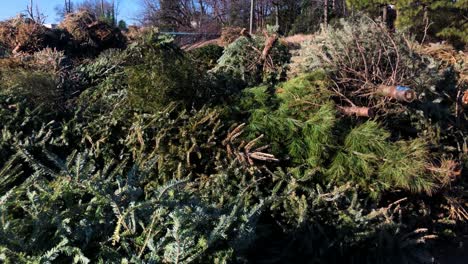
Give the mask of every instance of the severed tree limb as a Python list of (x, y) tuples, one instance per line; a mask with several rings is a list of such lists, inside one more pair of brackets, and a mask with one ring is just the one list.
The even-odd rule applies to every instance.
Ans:
[(350, 107), (338, 107), (340, 111), (344, 114), (348, 116), (367, 117), (373, 118), (375, 116), (375, 112), (372, 108), (368, 107), (363, 107), (354, 106)]
[(467, 89), (464, 93), (463, 97), (462, 98), (462, 105), (466, 107), (468, 106), (468, 91)]
[(383, 96), (395, 99), (398, 101), (411, 102), (415, 100), (416, 98), (416, 92), (413, 90), (409, 88), (400, 86), (392, 86), (380, 85), (377, 89), (377, 94)]
[(243, 28), (240, 33), (240, 35), (245, 37), (249, 39), (253, 38), (252, 37), (251, 35), (246, 28)]
[(21, 43), (18, 43), (16, 47), (12, 50), (12, 53), (15, 54), (19, 53), (21, 51), (22, 47)]
[(268, 145), (254, 148), (257, 144), (263, 137), (262, 135), (248, 142), (242, 140), (239, 144), (236, 140), (244, 131), (245, 123), (236, 127), (228, 133), (226, 139), (221, 143), (226, 147), (227, 153), (229, 158), (234, 158), (241, 163), (245, 165), (251, 166), (255, 166), (255, 161), (278, 162), (279, 160), (273, 155), (268, 153), (262, 152), (268, 148)]
[(261, 58), (260, 59), (261, 63), (264, 63), (266, 60), (271, 50), (278, 39), (278, 36), (275, 34), (267, 38), (266, 43), (265, 41), (265, 46), (262, 52)]

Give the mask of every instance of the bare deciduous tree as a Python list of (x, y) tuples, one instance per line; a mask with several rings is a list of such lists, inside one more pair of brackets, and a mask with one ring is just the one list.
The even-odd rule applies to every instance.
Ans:
[(118, 9), (119, 5), (119, 1), (111, 0), (86, 0), (81, 2), (75, 3), (70, 0), (65, 0), (64, 6), (57, 6), (55, 9), (58, 16), (63, 18), (65, 15), (81, 10), (85, 10), (98, 17), (105, 20), (114, 25), (118, 24), (117, 23), (117, 18), (119, 11)]
[(34, 0), (30, 0), (29, 3), (26, 8), (26, 13), (29, 18), (37, 23), (42, 24), (45, 22), (46, 17), (40, 12), (38, 4), (34, 5)]
[(218, 32), (223, 26), (233, 26), (250, 28), (254, 31), (262, 31), (268, 25), (278, 25), (281, 30), (286, 33), (291, 31), (295, 24), (303, 24), (307, 22), (311, 24), (308, 28), (315, 28), (322, 22), (326, 24), (333, 18), (343, 16), (345, 9), (345, 0), (294, 0), (140, 0), (142, 4), (142, 17), (141, 21), (143, 24), (156, 26), (163, 30), (171, 30), (197, 32)]

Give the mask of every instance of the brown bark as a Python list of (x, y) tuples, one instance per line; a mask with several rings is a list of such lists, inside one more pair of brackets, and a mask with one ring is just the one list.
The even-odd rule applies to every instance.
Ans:
[(463, 106), (467, 107), (468, 105), (468, 91), (467, 89), (464, 93), (463, 97), (462, 98), (462, 102)]
[(8, 105), (8, 109), (11, 110), (17, 110), (18, 109), (18, 105), (16, 104), (11, 104), (13, 105)]
[(390, 86), (380, 85), (377, 90), (377, 94), (387, 97), (395, 99), (398, 101), (411, 102), (415, 100), (416, 98), (416, 92), (413, 90), (409, 88), (402, 87)]
[(371, 118), (375, 116), (375, 113), (373, 109), (368, 107), (362, 107), (354, 106), (352, 107), (339, 107), (340, 111), (344, 114), (348, 116), (366, 117), (370, 117)]
[(17, 44), (17, 46), (13, 49), (12, 53), (15, 54), (21, 51), (22, 47), (21, 43)]
[(277, 35), (276, 34), (272, 36), (271, 36), (266, 40), (264, 49), (263, 50), (261, 57), (261, 61), (264, 62), (269, 54), (274, 45), (278, 39)]
[(251, 35), (246, 28), (243, 28), (240, 33), (240, 35), (245, 37), (249, 39), (253, 38), (252, 37)]

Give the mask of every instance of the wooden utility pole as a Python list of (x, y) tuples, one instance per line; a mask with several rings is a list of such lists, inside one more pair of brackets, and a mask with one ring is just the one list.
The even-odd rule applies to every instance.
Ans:
[(343, 0), (342, 2), (341, 0), (342, 8), (342, 14), (345, 18), (347, 15), (347, 5), (345, 0)]
[(324, 11), (323, 9), (324, 15), (324, 26), (327, 27), (328, 25), (328, 8), (329, 4), (328, 0), (324, 0)]
[(101, 0), (101, 16), (104, 17), (105, 17), (104, 1), (105, 0)]
[(250, 17), (250, 34), (253, 34), (253, 28), (254, 12), (254, 7), (255, 1), (253, 0), (251, 0), (251, 4)]
[(276, 19), (275, 24), (278, 28), (279, 26), (279, 3), (275, 2), (273, 4), (275, 7), (275, 21)]
[(201, 29), (203, 24), (204, 24), (204, 19), (206, 15), (206, 12), (203, 0), (199, 0), (200, 12), (198, 28), (199, 30)]
[(115, 0), (112, 0), (112, 8), (111, 6), (112, 10), (111, 12), (112, 20), (112, 24), (113, 26), (117, 25), (116, 16), (116, 11)]

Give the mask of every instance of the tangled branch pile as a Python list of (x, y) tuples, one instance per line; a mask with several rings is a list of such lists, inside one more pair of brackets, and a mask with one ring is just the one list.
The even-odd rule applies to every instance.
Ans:
[(58, 29), (50, 29), (37, 22), (22, 16), (13, 19), (0, 22), (0, 45), (10, 51), (10, 53), (16, 54), (21, 52), (30, 54), (48, 47), (66, 51), (69, 55), (82, 55), (88, 52), (98, 53), (106, 49), (113, 48), (121, 48), (125, 47), (126, 39), (118, 28), (114, 27), (103, 21), (101, 21), (89, 13), (84, 12), (71, 13), (63, 20)]
[(385, 86), (400, 86), (409, 87), (418, 97), (427, 89), (435, 86), (438, 80), (432, 77), (437, 75), (438, 68), (436, 63), (432, 58), (422, 56), (415, 52), (408, 45), (409, 40), (401, 33), (392, 34), (383, 23), (376, 22), (366, 17), (357, 17), (349, 21), (341, 21), (339, 27), (322, 30), (311, 42), (303, 48), (302, 56), (306, 57), (302, 67), (308, 71), (321, 68), (325, 68), (333, 73), (333, 80), (336, 84), (337, 93), (343, 101), (347, 101), (350, 105), (367, 106), (385, 109), (387, 101), (385, 97), (405, 101), (412, 101), (417, 98), (395, 98), (390, 92), (380, 87)]
[(459, 72), (460, 76), (460, 82), (468, 83), (468, 53), (460, 51), (456, 51), (451, 45), (446, 44), (434, 43), (428, 44), (430, 45), (420, 47), (419, 50), (422, 54), (426, 54), (433, 57), (439, 59), (446, 67), (452, 66), (456, 68)]
[(225, 48), (223, 56), (219, 59), (218, 64), (213, 70), (214, 73), (229, 75), (241, 80), (248, 85), (255, 85), (266, 81), (275, 82), (280, 81), (285, 79), (287, 70), (287, 65), (290, 59), (290, 55), (286, 46), (278, 41), (278, 37), (277, 33), (269, 34), (265, 31), (263, 36), (259, 35), (250, 35), (244, 29), (241, 36), (231, 44)]
[(112, 48), (122, 48), (125, 44), (125, 40), (123, 34), (118, 28), (114, 27), (103, 21), (98, 20), (94, 15), (86, 11), (80, 11), (80, 12), (68, 14), (60, 24), (59, 27), (70, 33), (74, 41), (82, 48), (101, 50)]
[(10, 20), (0, 22), (0, 42), (7, 48), (14, 53), (23, 52), (34, 52), (46, 47), (47, 43), (47, 35), (51, 34), (50, 30), (32, 20), (25, 18), (21, 16)]
[(242, 36), (242, 32), (246, 30), (244, 28), (236, 27), (226, 27), (222, 29), (221, 36), (219, 40), (219, 44), (222, 46), (226, 47), (233, 43), (235, 41), (240, 37)]
[(2, 46), (4, 45), (0, 43), (0, 58), (6, 57), (7, 55), (7, 51), (6, 47)]

